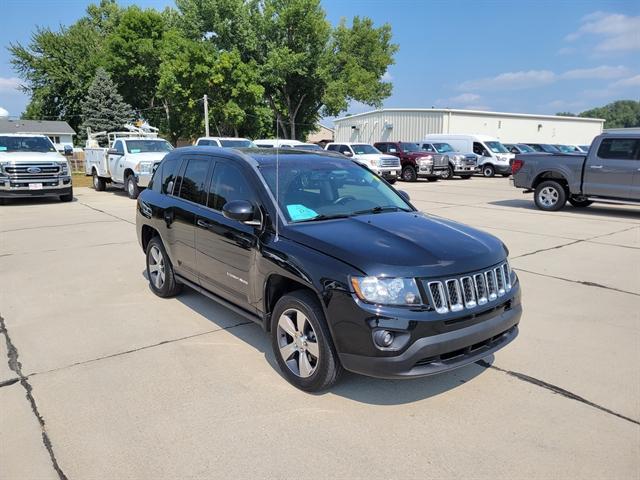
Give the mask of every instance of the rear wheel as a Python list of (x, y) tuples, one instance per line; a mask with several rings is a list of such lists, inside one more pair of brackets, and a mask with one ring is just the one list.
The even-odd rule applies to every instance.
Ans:
[(494, 165), (484, 165), (482, 168), (482, 172), (484, 177), (493, 177), (495, 174), (495, 170), (493, 166)]
[(65, 194), (60, 196), (60, 200), (63, 202), (71, 202), (73, 199), (73, 188), (71, 187), (68, 194)]
[(412, 166), (408, 165), (403, 168), (402, 173), (402, 180), (405, 181), (409, 182), (413, 182), (417, 180), (417, 176), (415, 168)]
[(507, 173), (500, 174), (504, 177), (508, 177), (511, 175), (508, 173)]
[(125, 187), (127, 194), (131, 199), (135, 199), (139, 196), (140, 190), (136, 182), (134, 175), (130, 174), (125, 181)]
[(174, 296), (180, 292), (182, 288), (182, 284), (178, 283), (175, 278), (173, 267), (160, 238), (156, 236), (149, 241), (146, 251), (146, 271), (151, 290), (158, 296), (164, 298)]
[(396, 178), (392, 179), (388, 179), (387, 182), (390, 184), (395, 184), (397, 180)]
[(427, 180), (430, 182), (434, 182), (438, 181), (439, 178), (434, 176), (429, 176), (431, 177), (427, 177)]
[(94, 189), (97, 191), (104, 191), (106, 188), (106, 183), (104, 179), (99, 176), (98, 175), (96, 170), (94, 170), (93, 173), (93, 179), (92, 177)]
[(461, 178), (464, 179), (470, 179), (471, 177), (471, 175), (461, 175)]
[(273, 311), (271, 328), (272, 346), (276, 359), (283, 374), (290, 383), (299, 389), (311, 392), (323, 390), (332, 386), (338, 379), (343, 370), (332, 342), (322, 309), (313, 294), (309, 291), (299, 290), (283, 296), (277, 303)]
[(536, 187), (534, 195), (535, 204), (540, 209), (546, 211), (557, 211), (563, 208), (567, 200), (567, 196), (564, 187), (558, 182), (550, 180), (551, 181), (545, 181), (541, 183)]

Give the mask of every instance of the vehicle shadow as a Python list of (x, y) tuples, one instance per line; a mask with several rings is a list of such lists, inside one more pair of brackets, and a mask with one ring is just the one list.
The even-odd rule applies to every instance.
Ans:
[[(487, 368), (474, 363), (447, 373), (426, 377), (396, 380), (378, 379), (345, 372), (340, 381), (328, 391), (320, 392), (314, 395), (338, 395), (362, 403), (374, 405), (399, 405), (429, 398), (444, 393), (472, 380), (484, 372)], [(280, 370), (271, 347), (270, 336), (259, 325), (252, 322), (247, 325), (247, 319), (185, 286), (184, 292), (175, 298), (211, 322), (263, 354), (268, 365), (281, 376)], [(493, 363), (494, 358), (492, 354), (483, 360), (489, 364)], [(283, 376), (282, 382), (287, 380)]]
[[(624, 219), (637, 219), (640, 215), (640, 210), (638, 207), (625, 205), (615, 206), (607, 204), (593, 204), (585, 208), (575, 208), (568, 203), (565, 207), (557, 213), (596, 217), (601, 216), (614, 217)], [(501, 200), (489, 202), (489, 205), (517, 208), (539, 213), (547, 213), (536, 208), (532, 199), (510, 199), (508, 200)]]
[(77, 202), (79, 200), (74, 196), (71, 202), (62, 202), (58, 197), (54, 196), (49, 196), (45, 197), (33, 197), (11, 198), (6, 198), (4, 202), (0, 203), (0, 207), (15, 207), (37, 205), (62, 204), (67, 203)]

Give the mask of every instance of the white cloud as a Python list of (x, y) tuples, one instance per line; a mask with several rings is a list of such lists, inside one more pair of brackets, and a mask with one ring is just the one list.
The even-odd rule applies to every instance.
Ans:
[(14, 91), (18, 89), (20, 85), (20, 79), (13, 77), (0, 77), (0, 92), (10, 92)]
[(605, 52), (628, 51), (640, 49), (640, 16), (628, 16), (623, 14), (619, 14), (600, 12), (595, 12), (582, 18), (581, 25), (577, 31), (569, 34), (565, 38), (566, 41), (573, 42), (585, 36), (593, 36), (599, 38), (599, 42), (594, 49), (601, 53)]
[(488, 77), (464, 82), (458, 87), (463, 90), (492, 90), (507, 89), (514, 90), (523, 89), (541, 86), (549, 84), (556, 80), (556, 74), (548, 70), (531, 70), (527, 71), (507, 72), (493, 77)]
[(9, 114), (8, 110), (4, 109), (5, 108), (0, 107), (0, 118), (4, 117), (8, 117), (9, 115)]
[(570, 47), (562, 47), (564, 48), (560, 48), (557, 53), (559, 55), (567, 55), (575, 53), (577, 50), (576, 48)]
[(578, 69), (570, 70), (564, 73), (560, 76), (564, 79), (611, 79), (623, 77), (629, 73), (629, 69), (621, 65), (617, 66), (612, 66), (602, 65), (594, 68)]
[(582, 110), (585, 104), (583, 100), (575, 101), (568, 101), (564, 99), (555, 100), (550, 102), (546, 104), (546, 107), (553, 109), (556, 109), (556, 111), (564, 110), (567, 111), (575, 111)]
[(452, 103), (468, 103), (477, 102), (481, 97), (480, 95), (472, 93), (464, 93), (457, 96), (449, 98), (448, 101)]
[(640, 88), (640, 75), (635, 75), (635, 76), (617, 81), (612, 84), (611, 87), (616, 88), (617, 88), (624, 87), (622, 88), (631, 87), (636, 87)]

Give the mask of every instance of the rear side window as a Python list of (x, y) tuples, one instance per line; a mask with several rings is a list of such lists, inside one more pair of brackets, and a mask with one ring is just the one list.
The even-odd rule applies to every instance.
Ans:
[(254, 203), (255, 196), (248, 180), (242, 170), (236, 166), (232, 164), (224, 162), (218, 162), (214, 170), (211, 185), (209, 192), (207, 206), (215, 210), (221, 211), (224, 205), (230, 201), (239, 200), (245, 200)]
[(190, 158), (187, 163), (180, 186), (179, 197), (183, 199), (204, 205), (205, 201), (205, 182), (210, 161), (205, 158)]
[(332, 151), (338, 151), (339, 149), (339, 145), (335, 144), (331, 145), (330, 144), (327, 148), (327, 150)]
[[(382, 152), (385, 153), (388, 151), (388, 144), (384, 143), (378, 143), (380, 144), (375, 144), (376, 148)], [(396, 149), (392, 150), (395, 151), (395, 150)], [(393, 148), (392, 146), (391, 148)], [(391, 151), (390, 149), (389, 151)]]
[(638, 159), (638, 151), (640, 144), (640, 140), (617, 138), (607, 138), (602, 141), (597, 152), (598, 157), (605, 159)]
[[(180, 157), (173, 157), (169, 158), (162, 162), (161, 167), (161, 172), (159, 173), (161, 180), (161, 193), (166, 194), (172, 194), (173, 192), (174, 186), (180, 163)], [(154, 176), (157, 177), (158, 175)]]
[(347, 153), (351, 153), (350, 148), (346, 145), (343, 145), (339, 146), (339, 152), (343, 154)]

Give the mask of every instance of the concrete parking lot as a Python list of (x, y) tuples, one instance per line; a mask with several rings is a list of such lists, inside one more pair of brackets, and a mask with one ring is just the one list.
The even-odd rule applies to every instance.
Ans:
[(266, 335), (259, 327), (189, 290), (174, 299), (163, 300), (152, 295), (143, 276), (144, 258), (135, 236), (134, 202), (119, 192), (77, 188), (73, 204), (42, 200), (16, 202), (0, 208), (0, 362), (0, 478), (8, 479), (367, 478), (640, 478), (640, 208), (598, 205), (581, 210), (569, 207), (555, 214), (534, 210), (532, 199), (511, 187), (506, 178), (400, 183), (420, 210), (479, 227), (501, 238), (510, 247), (512, 263), (522, 283), (525, 310), (518, 339), (493, 357), (448, 374), (406, 381), (379, 380), (347, 374), (333, 390), (313, 396), (294, 389), (280, 376)]

